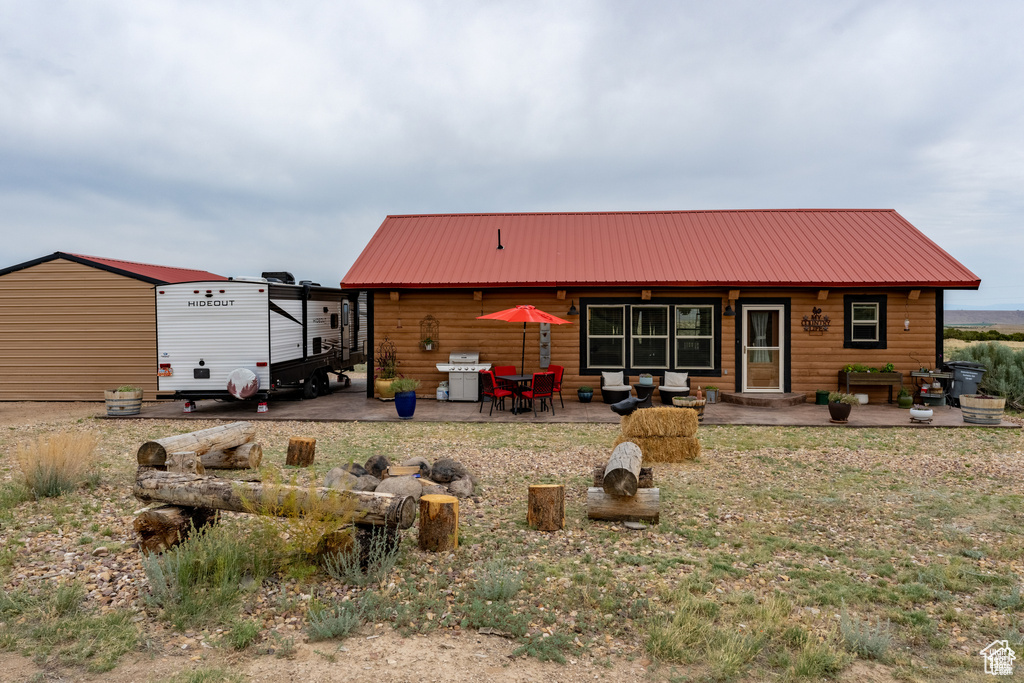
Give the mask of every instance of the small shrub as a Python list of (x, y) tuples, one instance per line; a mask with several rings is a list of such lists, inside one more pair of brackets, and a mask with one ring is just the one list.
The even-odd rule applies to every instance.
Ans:
[(474, 595), (482, 600), (496, 601), (507, 600), (515, 596), (520, 590), (522, 586), (522, 578), (520, 572), (511, 570), (502, 562), (487, 565), (484, 576), (478, 580), (474, 589)]
[(334, 608), (310, 615), (307, 630), (310, 642), (347, 637), (361, 625), (361, 608), (352, 601), (338, 602)]
[(874, 626), (868, 621), (863, 621), (851, 615), (844, 608), (840, 615), (839, 629), (845, 648), (861, 657), (884, 661), (892, 644), (892, 636), (888, 620), (883, 626), (880, 619)]
[(809, 640), (796, 655), (793, 665), (793, 674), (797, 677), (804, 677), (819, 680), (826, 678), (832, 678), (839, 674), (845, 665), (844, 657), (827, 643), (820, 643)]
[(73, 433), (62, 432), (47, 436), (39, 436), (36, 441), (17, 445), (16, 456), (27, 488), (38, 498), (59, 496), (74, 489), (89, 478), (89, 473), (96, 463), (95, 451), (98, 441), (94, 434), (81, 432)]
[(226, 634), (225, 639), (235, 650), (244, 650), (255, 642), (261, 629), (258, 622), (250, 620), (239, 620), (232, 622), (230, 631)]
[(398, 544), (389, 542), (388, 530), (381, 527), (375, 527), (372, 532), (365, 569), (361, 561), (361, 549), (359, 543), (354, 541), (346, 551), (326, 554), (323, 559), (324, 568), (332, 578), (347, 584), (361, 586), (380, 583), (389, 576), (398, 559)]
[(980, 390), (1006, 398), (1008, 404), (1024, 405), (1024, 349), (1015, 351), (1003, 344), (994, 343), (972, 345), (952, 351), (951, 360), (964, 360), (982, 363), (986, 369), (980, 384)]

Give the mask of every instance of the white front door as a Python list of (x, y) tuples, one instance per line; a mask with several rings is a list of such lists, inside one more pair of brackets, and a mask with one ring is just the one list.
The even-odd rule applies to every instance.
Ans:
[(785, 336), (781, 328), (784, 317), (784, 305), (744, 305), (743, 309), (742, 334), (742, 342), (743, 392), (782, 392), (784, 385), (783, 369), (784, 345)]

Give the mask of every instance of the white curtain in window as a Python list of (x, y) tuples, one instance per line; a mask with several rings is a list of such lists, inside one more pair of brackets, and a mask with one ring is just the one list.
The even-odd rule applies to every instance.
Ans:
[[(763, 347), (767, 346), (767, 334), (770, 317), (770, 312), (766, 311), (750, 311), (750, 319), (754, 334), (753, 347)], [(762, 363), (771, 361), (771, 352), (754, 350), (750, 352), (750, 361), (755, 362)]]

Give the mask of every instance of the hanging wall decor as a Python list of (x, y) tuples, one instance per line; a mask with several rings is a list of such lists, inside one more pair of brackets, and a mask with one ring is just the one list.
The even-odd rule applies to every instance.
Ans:
[(830, 325), (830, 318), (826, 315), (822, 316), (822, 309), (814, 306), (811, 316), (804, 316), (802, 320), (802, 325), (805, 331), (813, 335), (823, 335), (828, 329)]
[(420, 346), (425, 351), (432, 351), (438, 347), (439, 337), (439, 324), (437, 319), (433, 316), (429, 314), (420, 321)]

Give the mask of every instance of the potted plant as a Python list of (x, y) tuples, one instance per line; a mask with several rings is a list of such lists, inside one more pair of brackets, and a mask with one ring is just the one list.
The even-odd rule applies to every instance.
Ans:
[(394, 398), (394, 393), (391, 388), (392, 382), (399, 377), (397, 369), (399, 363), (396, 348), (386, 335), (383, 340), (378, 344), (375, 359), (375, 390), (381, 400), (390, 400)]
[(416, 399), (416, 390), (420, 387), (421, 383), (417, 380), (410, 378), (400, 378), (392, 381), (390, 387), (391, 391), (394, 396), (396, 411), (401, 419), (411, 419), (415, 411)]
[(105, 404), (108, 416), (119, 416), (136, 415), (140, 413), (143, 396), (143, 389), (132, 385), (123, 385), (111, 391), (104, 391)]
[(718, 402), (719, 394), (719, 388), (714, 385), (709, 385), (704, 387), (706, 403), (710, 404), (715, 404)]
[(588, 403), (592, 401), (593, 395), (593, 387), (585, 385), (578, 388), (577, 392), (578, 400), (582, 403)]
[(902, 409), (910, 409), (913, 405), (913, 398), (907, 387), (902, 387), (898, 393), (897, 399), (898, 407)]
[(829, 399), (828, 408), (831, 420), (838, 423), (846, 423), (848, 419), (853, 406), (859, 404), (859, 399), (854, 395), (836, 391), (829, 394)]
[(641, 373), (639, 376), (639, 385), (649, 386), (653, 384), (653, 376), (648, 373)]
[(430, 351), (433, 349), (434, 341), (431, 337), (427, 337), (421, 340), (421, 345), (424, 351)]

